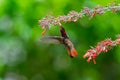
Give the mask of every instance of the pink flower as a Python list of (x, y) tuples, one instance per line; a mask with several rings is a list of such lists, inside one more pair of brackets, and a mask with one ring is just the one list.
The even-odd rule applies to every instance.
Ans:
[[(84, 58), (88, 57), (87, 62), (90, 62), (92, 59), (95, 65), (96, 63), (96, 61), (95, 60), (98, 55), (103, 52), (108, 52), (108, 49), (109, 51), (112, 47), (116, 46), (115, 41), (110, 40), (112, 39), (106, 39), (106, 40), (99, 42), (95, 48), (89, 49), (83, 57)], [(120, 38), (116, 40), (117, 42), (119, 40), (120, 42)]]
[(105, 12), (103, 7), (101, 6), (97, 6), (95, 9), (94, 7), (94, 11), (98, 14), (104, 14)]
[(90, 8), (86, 7), (84, 7), (84, 10), (83, 8), (82, 13), (86, 14), (91, 17), (93, 14), (93, 13)]
[(44, 18), (43, 19), (38, 21), (41, 25), (43, 29), (48, 28), (50, 28), (49, 24), (50, 26), (50, 20), (48, 20)]
[(116, 44), (120, 44), (120, 35), (118, 35), (116, 41), (115, 39)]
[(88, 57), (87, 62), (89, 62), (93, 59), (94, 64), (96, 64), (95, 58), (97, 57), (97, 53), (95, 49), (90, 49), (90, 51), (89, 49), (83, 57), (84, 58)]
[(96, 49), (98, 53), (98, 54), (102, 52), (106, 52), (111, 48), (109, 47), (115, 46), (112, 40), (108, 39), (107, 39), (103, 41), (102, 41), (99, 43), (98, 44), (96, 47)]

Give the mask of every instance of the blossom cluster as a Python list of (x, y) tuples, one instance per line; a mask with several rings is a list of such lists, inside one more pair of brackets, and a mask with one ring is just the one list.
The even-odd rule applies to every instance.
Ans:
[(120, 44), (120, 36), (118, 36), (118, 38), (116, 40), (112, 41), (111, 39), (107, 39), (102, 41), (98, 43), (96, 47), (94, 48), (89, 49), (83, 57), (84, 58), (88, 57), (87, 62), (90, 62), (92, 59), (95, 65), (96, 63), (96, 61), (95, 60), (98, 55), (103, 52), (107, 52), (115, 46)]
[(47, 16), (37, 22), (42, 26), (43, 29), (50, 28), (51, 25), (56, 25), (60, 26), (59, 23), (66, 22), (71, 22), (71, 21), (75, 22), (79, 19), (82, 18), (87, 15), (88, 16), (91, 18), (95, 17), (94, 16), (103, 14), (109, 11), (116, 12), (120, 10), (120, 4), (116, 5), (117, 4), (111, 4), (113, 5), (102, 7), (103, 6), (98, 6), (92, 9), (88, 8), (89, 7), (84, 7), (83, 10), (82, 10), (79, 12), (74, 11), (70, 11), (67, 15), (63, 15), (56, 17), (51, 15)]

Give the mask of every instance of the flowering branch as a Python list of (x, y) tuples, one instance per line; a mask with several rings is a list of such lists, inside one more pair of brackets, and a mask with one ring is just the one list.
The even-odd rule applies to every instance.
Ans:
[(88, 57), (87, 62), (90, 62), (92, 59), (95, 65), (96, 63), (96, 61), (95, 60), (98, 55), (103, 52), (107, 52), (111, 49), (117, 45), (119, 45), (120, 43), (120, 36), (118, 36), (116, 40), (112, 41), (111, 39), (107, 39), (102, 41), (98, 43), (96, 47), (94, 48), (89, 49), (83, 57), (84, 58)]
[(117, 5), (113, 4), (112, 5), (104, 7), (100, 6), (95, 7), (97, 8), (91, 9), (87, 7), (83, 7), (85, 8), (79, 12), (74, 11), (70, 11), (67, 15), (64, 15), (56, 17), (52, 16), (48, 16), (38, 21), (39, 23), (39, 25), (40, 23), (43, 29), (50, 28), (51, 25), (55, 25), (60, 26), (59, 23), (64, 22), (72, 22), (70, 21), (76, 22), (77, 20), (82, 18), (87, 15), (88, 16), (91, 18), (95, 17), (94, 16), (103, 14), (109, 11), (116, 12), (120, 10), (120, 4)]
[[(79, 12), (74, 11), (70, 11), (67, 15), (64, 15), (56, 17), (52, 16), (48, 16), (38, 21), (41, 25), (44, 30), (42, 33), (43, 36), (48, 28), (49, 29), (51, 25), (63, 26), (62, 25), (61, 23), (64, 22), (72, 22), (70, 21), (76, 22), (77, 20), (82, 18), (87, 15), (89, 18), (92, 18), (97, 15), (101, 15), (109, 11), (112, 11), (114, 13), (118, 11), (120, 11), (120, 4), (117, 5), (113, 4), (112, 5), (104, 7), (100, 6), (98, 6), (95, 8), (91, 9), (87, 7), (86, 7), (82, 10)], [(113, 48), (114, 47), (120, 44), (120, 35), (119, 35), (116, 40), (112, 41), (114, 40), (108, 39), (104, 40), (100, 42), (96, 45), (96, 47), (89, 49), (83, 57), (83, 58), (87, 58), (88, 56), (87, 62), (90, 62), (92, 59), (95, 65), (96, 64), (96, 60), (95, 60), (98, 55), (103, 52), (107, 52)], [(77, 51), (75, 50), (73, 50), (73, 54), (74, 53)], [(67, 44), (70, 43), (72, 42), (69, 42), (69, 38)], [(65, 38), (65, 36), (63, 35), (61, 36)], [(73, 47), (72, 47), (72, 49), (75, 48)], [(75, 56), (77, 55), (76, 53)], [(62, 33), (64, 33), (63, 31)], [(71, 45), (73, 46), (73, 44)], [(71, 46), (70, 44), (69, 46)]]

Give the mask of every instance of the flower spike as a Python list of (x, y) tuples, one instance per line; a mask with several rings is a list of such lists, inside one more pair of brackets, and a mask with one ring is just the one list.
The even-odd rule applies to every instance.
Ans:
[(89, 49), (83, 57), (83, 58), (87, 58), (88, 56), (87, 62), (90, 62), (92, 59), (95, 65), (96, 63), (95, 58), (96, 60), (97, 56), (103, 52), (107, 52), (117, 45), (119, 45), (120, 43), (120, 38), (118, 35), (118, 38), (116, 40), (112, 41), (111, 39), (107, 39), (102, 41), (98, 43), (96, 47), (94, 48)]

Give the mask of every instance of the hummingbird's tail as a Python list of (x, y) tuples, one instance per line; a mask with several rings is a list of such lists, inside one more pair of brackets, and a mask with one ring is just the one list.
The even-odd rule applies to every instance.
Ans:
[(75, 48), (69, 49), (68, 47), (68, 54), (71, 55), (69, 56), (73, 58), (77, 56), (78, 54)]

